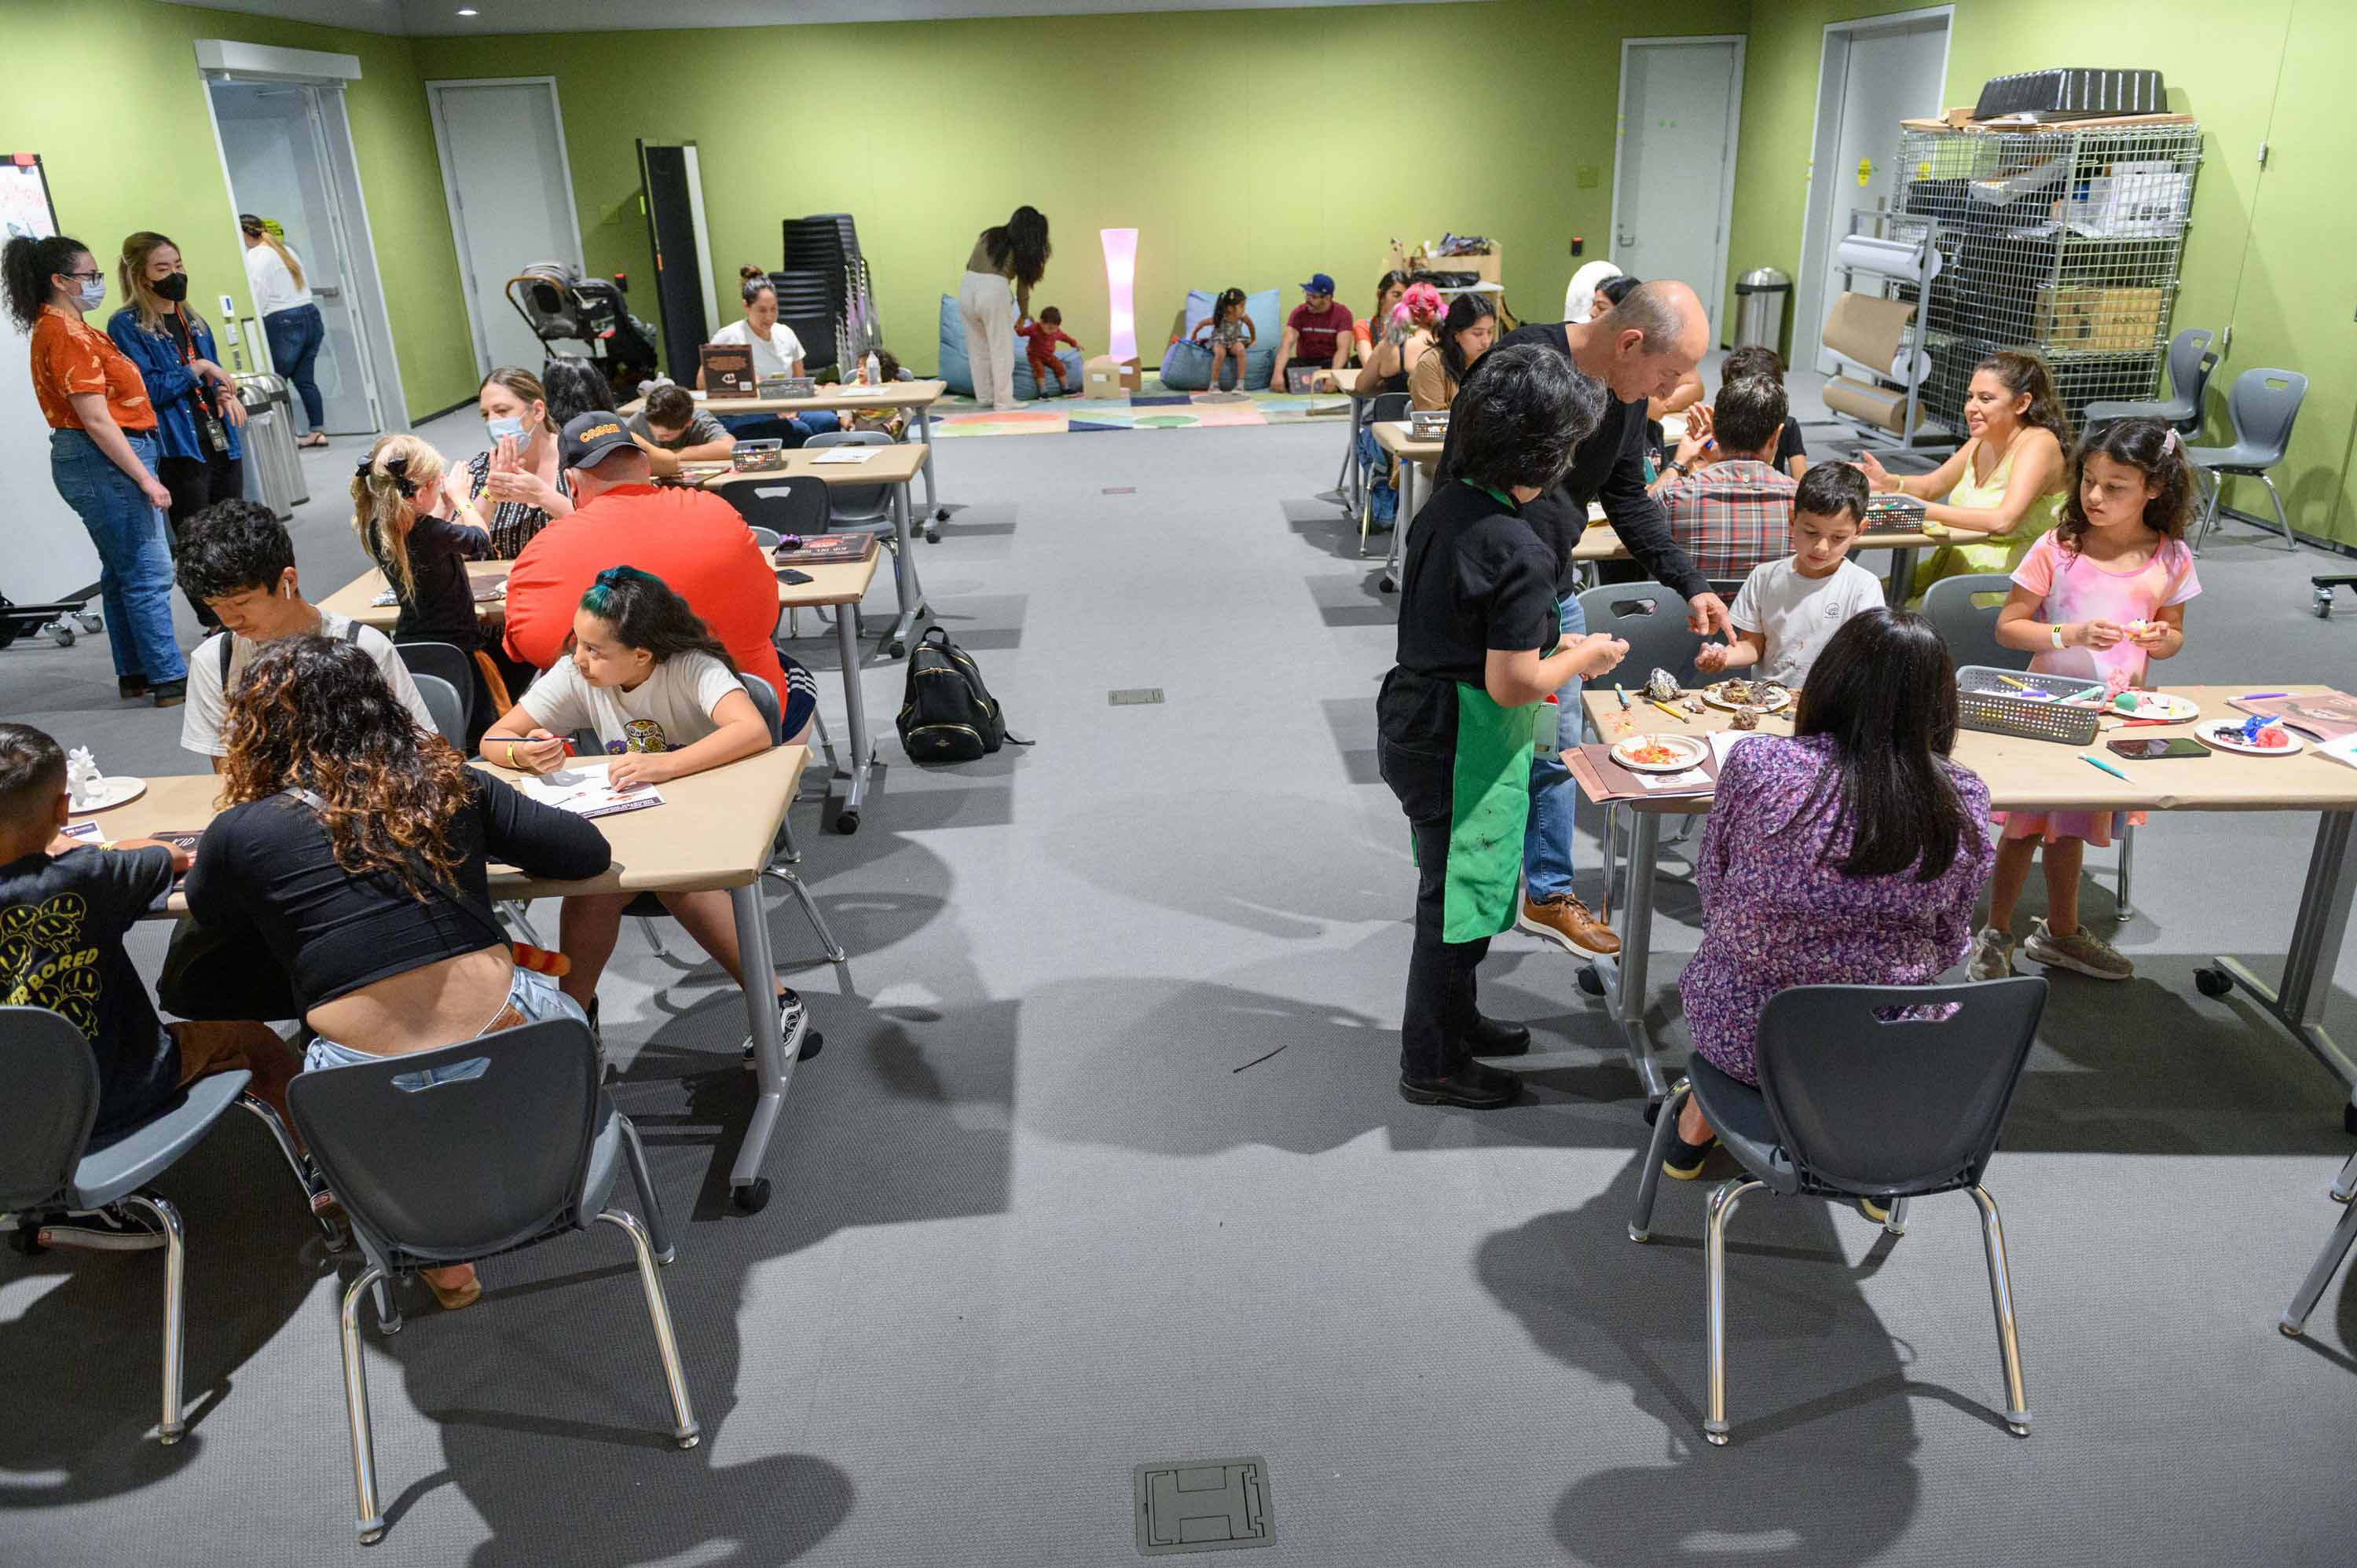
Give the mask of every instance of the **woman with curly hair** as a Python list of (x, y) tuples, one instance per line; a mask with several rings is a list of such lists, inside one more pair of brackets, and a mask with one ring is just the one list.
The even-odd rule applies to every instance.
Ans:
[[(537, 803), (468, 765), (439, 738), (422, 735), (366, 651), (347, 643), (316, 636), (283, 639), (262, 647), (230, 703), (221, 813), (206, 831), (185, 887), (192, 916), (232, 939), (242, 934), (286, 971), (304, 1020), (315, 1033), (306, 1065), (315, 1070), (440, 1047), (533, 1021), (584, 1015), (545, 976), (519, 968), (489, 901), (486, 865), (494, 859), (538, 877), (572, 882), (601, 875), (611, 862), (607, 841), (588, 821)], [(470, 1266), (423, 1271), (445, 1307), (464, 1307), (480, 1294)]]

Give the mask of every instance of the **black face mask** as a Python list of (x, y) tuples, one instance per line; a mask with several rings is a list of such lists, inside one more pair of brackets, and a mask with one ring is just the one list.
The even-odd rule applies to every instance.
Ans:
[(188, 279), (185, 272), (175, 272), (151, 283), (151, 289), (160, 299), (176, 304), (185, 301), (188, 287)]

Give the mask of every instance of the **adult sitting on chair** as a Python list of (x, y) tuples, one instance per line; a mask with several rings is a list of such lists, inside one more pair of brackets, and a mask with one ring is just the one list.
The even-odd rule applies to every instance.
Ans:
[[(771, 279), (759, 266), (740, 266), (742, 319), (715, 330), (710, 342), (748, 347), (757, 377), (806, 376), (805, 349), (791, 327), (780, 320), (779, 303)], [(717, 422), (738, 437), (783, 439), (790, 447), (799, 447), (813, 434), (839, 429), (838, 415), (828, 411), (806, 411), (795, 416), (759, 413), (717, 415)], [(705, 391), (704, 371), (698, 365), (697, 389)]]
[(641, 412), (630, 416), (626, 425), (634, 441), (649, 455), (651, 472), (662, 477), (676, 477), (685, 463), (727, 460), (737, 439), (709, 410), (699, 406), (691, 393), (677, 385), (664, 385), (647, 393)]
[(1317, 273), (1301, 285), (1305, 300), (1288, 315), (1274, 362), (1269, 386), (1275, 392), (1287, 392), (1286, 374), (1288, 363), (1337, 371), (1346, 366), (1355, 345), (1355, 321), (1350, 310), (1334, 297), (1334, 282), (1328, 274)]
[[(435, 1048), (554, 1016), (584, 1017), (548, 977), (519, 967), (488, 898), (487, 865), (494, 859), (534, 876), (570, 882), (601, 875), (611, 862), (607, 840), (588, 821), (533, 801), (418, 732), (372, 662), (358, 649), (320, 637), (275, 641), (257, 658), (231, 705), (222, 812), (207, 829), (186, 887), (190, 911), (205, 927), (274, 960), (286, 973), (313, 1038), (306, 1064), (315, 1070)], [(481, 1293), (470, 1265), (424, 1272), (444, 1307), (464, 1307)], [(442, 1070), (463, 1077), (469, 1063)]]
[(1663, 472), (1669, 481), (1654, 493), (1667, 515), (1673, 538), (1705, 577), (1718, 581), (1744, 578), (1761, 562), (1789, 553), (1791, 516), (1797, 483), (1772, 465), (1788, 411), (1781, 384), (1757, 376), (1727, 381), (1707, 413), (1699, 406), (1688, 413), (1684, 437)]
[(738, 671), (762, 677), (783, 697), (788, 681), (772, 639), (779, 614), (775, 566), (754, 539), (744, 518), (723, 499), (703, 490), (653, 486), (648, 454), (635, 443), (618, 414), (595, 410), (573, 419), (565, 428), (562, 453), (581, 502), (564, 526), (544, 531), (518, 558), (509, 578), (505, 644), (510, 655), (544, 671), (563, 654), (581, 598), (602, 571), (627, 563), (661, 578), (683, 598), (726, 648)]
[[(1779, 990), (1827, 983), (1923, 984), (1962, 960), (1971, 941), (1974, 905), (1996, 857), (1986, 785), (1949, 757), (1960, 724), (1953, 663), (1935, 630), (1921, 616), (1877, 608), (1848, 621), (1819, 655), (1803, 691), (1792, 738), (1758, 735), (1735, 746), (1722, 767), (1696, 868), (1706, 918), (1703, 941), (1679, 984), (1696, 1053), (1733, 1079), (1755, 1084), (1754, 1037), (1761, 1010)], [(1687, 1102), (1663, 1166), (1665, 1176), (1689, 1180), (1698, 1174), (1715, 1136), (1693, 1101)]]
[(1450, 303), (1438, 330), (1437, 352), (1425, 353), (1407, 375), (1413, 410), (1448, 409), (1472, 365), (1496, 343), (1499, 328), (1496, 307), (1488, 295), (1467, 292)]

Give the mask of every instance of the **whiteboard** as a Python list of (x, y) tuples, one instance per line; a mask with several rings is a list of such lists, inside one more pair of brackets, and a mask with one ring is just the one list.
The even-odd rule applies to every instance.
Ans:
[[(49, 429), (39, 410), (29, 378), (29, 338), (0, 316), (0, 591), (19, 603), (36, 603), (78, 593), (99, 580), (100, 560), (80, 519), (59, 498), (49, 478)], [(45, 238), (59, 231), (38, 155), (0, 155), (0, 235)]]

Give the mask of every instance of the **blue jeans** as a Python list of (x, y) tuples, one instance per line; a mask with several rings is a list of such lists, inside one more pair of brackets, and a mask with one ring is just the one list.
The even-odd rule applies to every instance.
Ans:
[[(101, 588), (106, 631), (118, 677), (143, 677), (151, 683), (185, 681), (188, 668), (174, 634), (170, 597), (174, 575), (164, 515), (132, 479), (81, 429), (52, 430), (51, 467), (56, 490), (81, 518), (102, 560)], [(135, 453), (153, 474), (158, 446), (152, 433), (124, 433)]]
[[(547, 976), (518, 967), (514, 972), (502, 1013), (511, 1006), (526, 1025), (563, 1016), (586, 1023), (586, 1012)], [(307, 1070), (323, 1070), (348, 1065), (361, 1065), (387, 1059), (382, 1055), (351, 1047), (320, 1036), (314, 1036), (305, 1055)], [(436, 1069), (398, 1075), (393, 1080), (395, 1087), (406, 1090), (425, 1088), (437, 1083), (466, 1080), (481, 1076), (488, 1065), (484, 1058), (476, 1058)]]
[(840, 430), (842, 422), (834, 411), (809, 411), (794, 417), (765, 413), (737, 414), (716, 413), (715, 417), (731, 434), (740, 438), (781, 440), (789, 450), (801, 447), (813, 435)]
[[(1534, 754), (1531, 779), (1531, 802), (1525, 834), (1524, 872), (1527, 896), (1535, 901), (1571, 894), (1573, 882), (1575, 819), (1578, 790), (1556, 754)], [(1581, 700), (1585, 679), (1577, 676), (1559, 690), (1559, 744), (1575, 745), (1581, 731)], [(1576, 596), (1566, 596), (1561, 603), (1561, 628), (1566, 639), (1587, 634), (1585, 613)]]
[(314, 365), (324, 341), (324, 322), (317, 305), (307, 305), (271, 313), (262, 320), (274, 369), (291, 382), (300, 397), (310, 430), (320, 430), (324, 424), (323, 401), (314, 375)]

